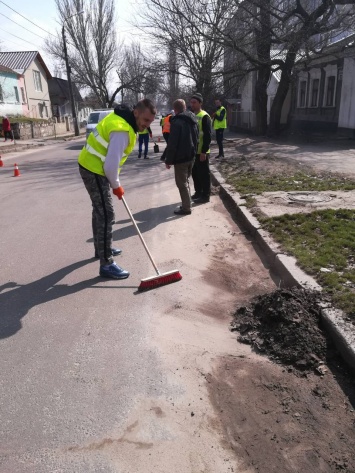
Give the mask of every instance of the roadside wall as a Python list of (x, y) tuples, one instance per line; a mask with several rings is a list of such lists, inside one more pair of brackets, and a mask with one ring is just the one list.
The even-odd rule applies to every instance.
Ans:
[(26, 122), (12, 123), (11, 127), (14, 133), (15, 140), (27, 140), (35, 138), (39, 138), (64, 134), (68, 132), (73, 131), (70, 123), (67, 121), (63, 123), (46, 123)]

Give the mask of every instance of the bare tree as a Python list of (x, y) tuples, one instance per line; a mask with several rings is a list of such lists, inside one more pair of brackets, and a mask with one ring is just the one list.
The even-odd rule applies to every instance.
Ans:
[(111, 100), (113, 100), (120, 91), (122, 96), (125, 89), (131, 91), (131, 101), (134, 96), (136, 103), (139, 99), (139, 95), (149, 96), (152, 98), (156, 95), (159, 88), (159, 80), (161, 74), (159, 64), (154, 60), (149, 59), (149, 55), (144, 53), (140, 44), (138, 43), (132, 43), (131, 45), (123, 48), (121, 58), (117, 69), (117, 73), (120, 85), (116, 89), (112, 95)]
[[(219, 63), (212, 62), (221, 57), (221, 48), (226, 56), (232, 56), (238, 66), (243, 66), (240, 71), (229, 62), (223, 73), (228, 80), (226, 85), (234, 75), (240, 81), (245, 74), (255, 71), (256, 75), (255, 88), (255, 107), (257, 118), (257, 134), (265, 134), (267, 130), (267, 89), (271, 74), (279, 70), (281, 77), (277, 92), (272, 105), (269, 123), (269, 132), (273, 133), (279, 130), (282, 106), (289, 90), (296, 61), (322, 55), (325, 48), (338, 37), (354, 31), (354, 14), (353, 5), (355, 0), (173, 0), (165, 3), (160, 0), (147, 0), (148, 4), (156, 7), (167, 26), (163, 26), (166, 37), (172, 39), (176, 37), (176, 25), (183, 25), (184, 34), (180, 35), (176, 41), (181, 60), (185, 60), (185, 68), (196, 66), (197, 71), (191, 70), (191, 76), (195, 78), (198, 87), (200, 77), (205, 84), (217, 75)], [(190, 30), (194, 39), (194, 47), (204, 52), (202, 57), (192, 54), (191, 50)], [(155, 31), (159, 38), (163, 39), (163, 35)], [(170, 16), (175, 22), (169, 21)]]
[[(81, 0), (55, 0), (60, 20), (67, 34), (68, 52), (73, 81), (81, 88), (91, 91), (96, 97), (102, 107), (112, 107), (119, 93), (123, 96), (124, 91), (131, 90), (136, 96), (144, 90), (145, 77), (154, 67), (146, 58), (139, 44), (135, 43), (129, 46), (125, 46), (117, 41), (116, 34), (115, 13), (114, 0), (89, 0), (85, 2)], [(63, 61), (63, 50), (62, 37), (58, 33), (58, 39), (47, 39), (47, 51), (58, 60)], [(80, 14), (86, 5), (84, 16)], [(111, 86), (116, 83), (116, 88)]]
[[(147, 6), (141, 18), (140, 25), (146, 33), (151, 34), (160, 49), (167, 52), (166, 63), (161, 65), (167, 74), (168, 88), (168, 98), (172, 97), (176, 98), (175, 94), (178, 87), (177, 77), (192, 80), (194, 89), (199, 91), (204, 97), (206, 101), (212, 100), (216, 85), (217, 79), (221, 77), (223, 65), (223, 45), (218, 42), (215, 33), (214, 24), (207, 21), (206, 9), (209, 2), (202, 3), (191, 0), (184, 1), (178, 0), (171, 0), (167, 3), (163, 0), (146, 0)], [(218, 23), (220, 17), (224, 15), (222, 11), (217, 10), (209, 13), (215, 17), (213, 21)], [(198, 29), (194, 26), (198, 22)], [(193, 15), (193, 21), (190, 20)]]
[[(89, 8), (85, 8), (88, 2), (81, 0), (55, 0), (60, 22), (65, 28), (67, 37), (68, 53), (73, 80), (79, 87), (88, 88), (96, 95), (102, 106), (106, 107), (110, 99), (109, 84), (110, 75), (116, 65), (119, 48), (115, 32), (115, 15), (114, 0), (90, 0)], [(58, 33), (58, 39), (47, 39), (47, 51), (55, 58), (63, 61), (63, 47), (61, 35)], [(84, 14), (79, 13), (85, 10)]]

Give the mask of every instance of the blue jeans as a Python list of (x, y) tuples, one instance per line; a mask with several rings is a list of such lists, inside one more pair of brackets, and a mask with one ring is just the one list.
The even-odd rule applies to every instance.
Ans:
[(143, 143), (144, 143), (144, 156), (147, 156), (148, 151), (149, 135), (150, 134), (146, 133), (144, 134), (139, 134), (139, 156), (140, 154), (141, 156)]

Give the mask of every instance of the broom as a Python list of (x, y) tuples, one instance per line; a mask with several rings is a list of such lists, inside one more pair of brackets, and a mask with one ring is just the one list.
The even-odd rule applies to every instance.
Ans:
[(124, 197), (122, 195), (122, 201), (132, 222), (145, 249), (156, 272), (157, 276), (146, 278), (141, 280), (140, 286), (138, 287), (138, 291), (143, 291), (156, 288), (165, 285), (178, 281), (182, 279), (182, 277), (179, 271), (175, 270), (163, 273), (160, 272), (148, 248), (138, 227), (128, 206), (126, 202)]

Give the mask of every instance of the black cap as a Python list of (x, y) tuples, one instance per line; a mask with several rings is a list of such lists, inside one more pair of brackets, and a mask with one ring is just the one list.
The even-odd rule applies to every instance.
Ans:
[(203, 99), (201, 94), (199, 93), (194, 93), (191, 98), (194, 99), (198, 100), (201, 104), (203, 101)]

